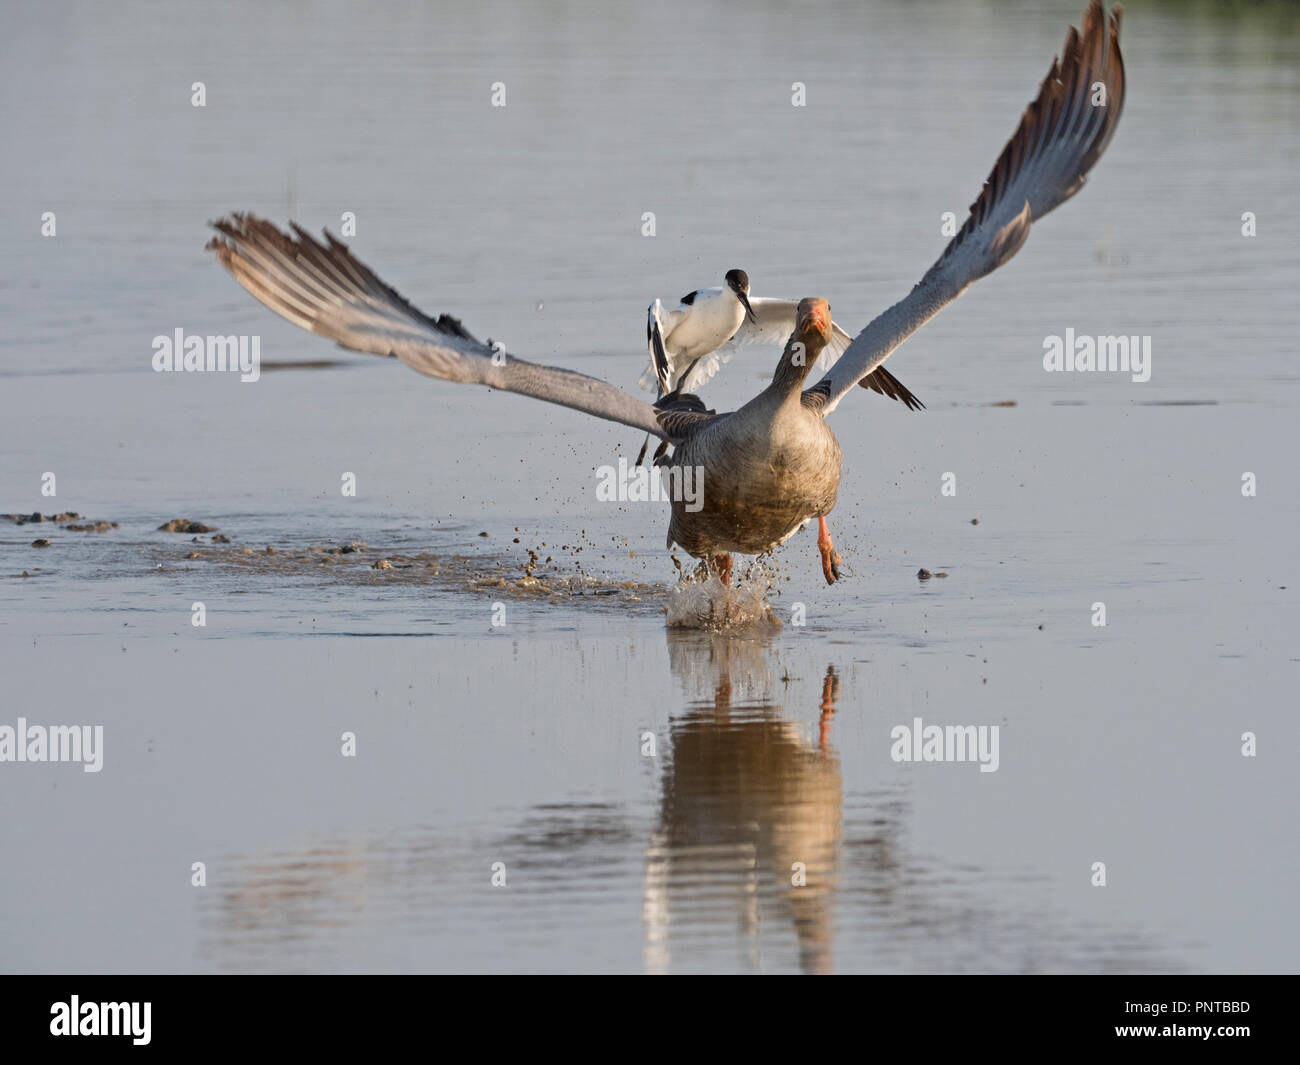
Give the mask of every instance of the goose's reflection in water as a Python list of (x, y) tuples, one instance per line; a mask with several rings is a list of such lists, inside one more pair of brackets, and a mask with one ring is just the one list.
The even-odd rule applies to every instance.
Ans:
[[(890, 706), (873, 706), (867, 692), (880, 687), (870, 666), (831, 661), (814, 642), (771, 635), (727, 637), (675, 632), (666, 636), (670, 675), (640, 693), (640, 709), (615, 717), (593, 716), (599, 735), (569, 722), (567, 741), (585, 745), (586, 769), (572, 782), (516, 750), (511, 770), (525, 771), (509, 804), (464, 801), (344, 832), (306, 828), (281, 850), (229, 856), (212, 868), (213, 888), (203, 893), (197, 963), (234, 971), (669, 972), (1045, 972), (1178, 971), (1169, 958), (1190, 945), (1068, 899), (1059, 870), (1010, 864), (994, 838), (1001, 828), (973, 817), (966, 852), (990, 856), (978, 866), (918, 848), (912, 821), (917, 801), (938, 778), (896, 770), (886, 752)], [(590, 690), (547, 695), (545, 709), (576, 713), (604, 695), (595, 683)], [(410, 797), (385, 760), (370, 768), (367, 786)], [(646, 752), (647, 732), (655, 738), (655, 758), (620, 755), (634, 739)], [(492, 762), (492, 739), (454, 753)], [(509, 871), (508, 887), (492, 887), (487, 870), (499, 860)], [(597, 642), (594, 653), (612, 656), (619, 647)], [(473, 770), (439, 763), (461, 779)], [(336, 803), (311, 826), (346, 808)], [(654, 714), (646, 727), (630, 715)]]
[[(788, 686), (817, 717), (787, 715), (764, 639), (675, 634), (668, 637), (672, 669), (689, 693), (687, 709), (671, 718), (663, 761), (660, 822), (647, 851), (644, 895), (645, 965), (648, 972), (669, 972), (681, 939), (693, 963), (762, 969), (764, 949), (794, 932), (802, 970), (828, 973), (833, 967), (831, 920), (842, 838), (843, 781), (831, 734), (839, 681), (831, 665), (820, 685), (799, 680)], [(706, 942), (723, 951), (712, 959), (701, 958), (699, 933), (707, 927)], [(728, 926), (735, 928), (735, 942), (726, 944)]]

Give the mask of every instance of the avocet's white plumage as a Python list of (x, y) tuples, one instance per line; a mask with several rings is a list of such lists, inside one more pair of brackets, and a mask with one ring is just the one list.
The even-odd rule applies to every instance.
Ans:
[[(743, 349), (761, 346), (781, 349), (796, 326), (798, 301), (753, 296), (750, 300), (754, 318), (745, 324), (718, 350), (724, 361)], [(836, 323), (832, 321), (832, 338), (815, 364), (815, 368), (828, 370), (847, 348), (852, 338)]]
[[(683, 297), (676, 308), (666, 311), (658, 298), (647, 309), (647, 343), (651, 362), (640, 381), (642, 389), (656, 390), (659, 395), (678, 389), (688, 371), (697, 383), (710, 379), (717, 371), (719, 363), (712, 355), (733, 337), (746, 321), (753, 318), (748, 295), (749, 279), (744, 270), (732, 269), (726, 273), (723, 286), (695, 290)], [(701, 369), (706, 361), (713, 365), (709, 370)]]
[[(649, 308), (647, 330), (650, 363), (638, 382), (644, 390), (657, 390), (659, 396), (671, 391), (694, 392), (712, 379), (736, 352), (755, 347), (782, 349), (796, 326), (797, 301), (756, 297), (748, 298), (747, 310), (731, 333), (714, 343), (736, 316), (732, 308), (740, 305), (734, 298), (728, 308), (724, 290), (708, 289), (690, 293), (674, 311), (664, 312), (658, 299)], [(923, 409), (924, 404), (883, 368), (863, 379), (861, 386), (904, 403), (911, 410)], [(850, 345), (852, 337), (836, 323), (832, 322), (832, 338), (815, 365), (820, 370), (830, 369)]]
[[(781, 349), (797, 326), (797, 302), (771, 298), (748, 298), (749, 278), (743, 270), (729, 270), (723, 287), (697, 290), (686, 295), (674, 310), (665, 312), (658, 298), (648, 308), (647, 335), (650, 363), (638, 382), (643, 389), (654, 390), (659, 397), (672, 392), (693, 393), (713, 378), (736, 351), (746, 347), (767, 346)], [(859, 381), (862, 387), (902, 402), (911, 410), (921, 410), (925, 405), (881, 365)], [(832, 321), (830, 342), (814, 365), (823, 370), (831, 368), (850, 345), (852, 337)], [(649, 441), (648, 435), (636, 461), (639, 466), (644, 460)], [(654, 457), (656, 461), (667, 449), (662, 443)]]
[[(780, 350), (795, 328), (797, 301), (752, 297), (749, 302), (751, 314), (735, 320), (717, 288), (692, 292), (677, 309), (666, 313), (658, 299), (649, 308), (647, 333), (650, 361), (638, 384), (646, 390), (693, 392), (715, 377), (723, 364), (744, 347), (769, 346)], [(832, 342), (818, 359), (817, 368), (828, 369), (848, 347), (851, 337), (836, 324)], [(657, 345), (662, 344), (663, 356), (657, 356)]]

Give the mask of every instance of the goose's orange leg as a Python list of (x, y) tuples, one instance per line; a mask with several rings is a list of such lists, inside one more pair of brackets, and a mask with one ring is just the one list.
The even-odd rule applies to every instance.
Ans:
[(833, 547), (832, 539), (824, 515), (819, 520), (819, 531), (818, 546), (821, 556), (824, 575), (828, 584), (833, 584), (840, 576), (839, 565), (842, 560)]
[(729, 554), (714, 555), (712, 561), (715, 569), (723, 585), (728, 587), (730, 586), (733, 564), (732, 556)]

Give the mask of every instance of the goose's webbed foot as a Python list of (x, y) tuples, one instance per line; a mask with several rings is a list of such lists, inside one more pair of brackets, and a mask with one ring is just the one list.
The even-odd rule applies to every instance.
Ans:
[(840, 577), (841, 556), (834, 549), (832, 540), (824, 515), (819, 520), (819, 531), (818, 546), (822, 561), (823, 572), (828, 585), (834, 584)]

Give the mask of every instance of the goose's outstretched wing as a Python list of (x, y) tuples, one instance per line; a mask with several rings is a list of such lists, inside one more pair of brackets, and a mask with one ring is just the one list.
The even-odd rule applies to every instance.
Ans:
[(1060, 62), (1054, 61), (1036, 99), (1028, 106), (1014, 135), (1006, 145), (960, 231), (909, 295), (869, 323), (825, 376), (804, 394), (805, 404), (828, 414), (849, 390), (874, 371), (907, 338), (974, 282), (1008, 261), (1027, 240), (1031, 224), (1075, 194), (1110, 141), (1119, 120), (1125, 96), (1125, 76), (1119, 41), (1121, 7), (1117, 4), (1108, 25), (1099, 0), (1091, 0), (1082, 34), (1071, 28)]
[(271, 223), (249, 214), (235, 214), (211, 224), (218, 234), (207, 245), (241, 285), (266, 306), (298, 326), (327, 337), (352, 350), (395, 357), (422, 374), (460, 383), (479, 384), (544, 400), (667, 438), (654, 408), (602, 380), (568, 370), (531, 363), (496, 350), (473, 337), (458, 320), (446, 314), (435, 319), (419, 311), (351, 254), (347, 247), (326, 231), (324, 245), (292, 222), (294, 237), (284, 233)]
[[(761, 345), (782, 349), (796, 327), (798, 301), (750, 297), (753, 319), (747, 317), (737, 332), (715, 355), (725, 361), (743, 348)], [(879, 367), (857, 382), (863, 387), (904, 403), (910, 410), (924, 409), (924, 404), (883, 367)], [(852, 339), (837, 323), (832, 322), (832, 338), (817, 361), (816, 368), (830, 369), (849, 347)], [(683, 388), (697, 387), (699, 381), (683, 382)]]

